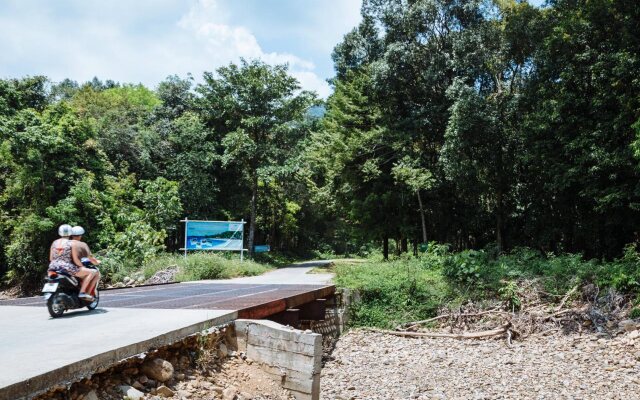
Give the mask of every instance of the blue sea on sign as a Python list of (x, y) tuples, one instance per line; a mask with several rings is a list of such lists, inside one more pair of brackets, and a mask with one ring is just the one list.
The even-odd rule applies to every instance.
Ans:
[(194, 221), (187, 222), (187, 250), (233, 250), (237, 251), (243, 249), (243, 230), (244, 224), (235, 222)]

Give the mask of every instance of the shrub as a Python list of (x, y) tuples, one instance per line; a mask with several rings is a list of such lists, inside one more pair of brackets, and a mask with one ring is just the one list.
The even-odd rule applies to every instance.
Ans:
[(501, 278), (502, 264), (491, 258), (485, 251), (479, 250), (466, 250), (461, 252), (445, 256), (442, 269), (444, 277), (453, 284), (463, 286), (469, 287), (473, 289), (484, 289), (491, 288), (496, 289)]
[(353, 289), (358, 291), (362, 300), (351, 309), (352, 324), (358, 326), (368, 326), (391, 327), (400, 322), (427, 318), (434, 315), (448, 293), (447, 287), (439, 270), (425, 268), (417, 259), (388, 262), (375, 262), (359, 264), (336, 264), (336, 282), (339, 286)]
[(267, 265), (260, 264), (250, 260), (229, 259), (213, 253), (191, 253), (187, 257), (179, 256), (163, 256), (148, 263), (145, 268), (145, 276), (151, 276), (156, 271), (160, 269), (162, 264), (167, 266), (176, 265), (180, 271), (176, 277), (177, 281), (188, 281), (208, 279), (224, 279), (236, 277), (260, 275), (271, 268)]

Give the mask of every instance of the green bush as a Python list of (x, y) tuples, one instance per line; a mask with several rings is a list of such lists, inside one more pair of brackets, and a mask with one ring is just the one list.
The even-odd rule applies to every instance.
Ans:
[(164, 254), (154, 258), (145, 263), (144, 268), (144, 274), (145, 278), (149, 278), (157, 271), (171, 267), (178, 267), (178, 273), (176, 277), (177, 281), (188, 281), (208, 279), (226, 279), (236, 277), (250, 276), (259, 275), (269, 270), (270, 266), (249, 260), (245, 260), (241, 262), (238, 258), (231, 259), (214, 253), (191, 253), (186, 257), (179, 255), (174, 255)]
[(466, 250), (461, 252), (445, 256), (442, 269), (444, 277), (449, 281), (456, 285), (469, 287), (471, 289), (484, 289), (491, 288), (496, 289), (502, 276), (502, 264), (491, 258), (485, 251), (479, 250)]
[(446, 284), (439, 270), (426, 268), (415, 260), (400, 260), (392, 262), (375, 262), (359, 264), (336, 264), (336, 282), (338, 286), (350, 288), (360, 293), (361, 301), (351, 309), (352, 324), (358, 326), (368, 326), (391, 327), (400, 322), (426, 318), (435, 315), (439, 306), (447, 296), (448, 292)]

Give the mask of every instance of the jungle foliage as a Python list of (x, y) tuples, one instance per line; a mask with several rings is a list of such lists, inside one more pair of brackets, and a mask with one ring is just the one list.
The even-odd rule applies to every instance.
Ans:
[(516, 0), (363, 0), (361, 23), (345, 36), (333, 52), (336, 75), (331, 81), (335, 92), (324, 102), (300, 88), (285, 66), (270, 66), (256, 59), (233, 64), (205, 73), (201, 80), (171, 76), (154, 88), (97, 79), (82, 84), (69, 79), (55, 83), (42, 76), (0, 80), (0, 275), (11, 282), (35, 282), (46, 267), (47, 249), (60, 222), (84, 225), (88, 241), (106, 260), (106, 272), (115, 274), (150, 263), (159, 252), (179, 248), (179, 218), (248, 220), (250, 243), (267, 243), (276, 251), (305, 253), (312, 250), (365, 255), (380, 247), (386, 259), (390, 253), (418, 253), (418, 244), (432, 241), (450, 244), (452, 265), (467, 265), (470, 273), (442, 266), (446, 279), (464, 281), (475, 276), (474, 266), (489, 264), (519, 248), (529, 248), (546, 258), (572, 252), (580, 259), (609, 260), (622, 267), (614, 277), (633, 284), (638, 268), (635, 246), (640, 213), (640, 5), (630, 0), (551, 0), (541, 9)]

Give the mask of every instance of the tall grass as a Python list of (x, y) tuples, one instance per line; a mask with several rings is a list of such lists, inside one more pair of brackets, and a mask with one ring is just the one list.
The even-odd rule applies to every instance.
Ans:
[(145, 279), (147, 279), (157, 272), (164, 269), (171, 268), (177, 268), (178, 272), (176, 276), (176, 280), (181, 281), (188, 281), (208, 279), (225, 279), (237, 277), (260, 275), (273, 268), (268, 265), (245, 259), (242, 263), (238, 258), (227, 258), (214, 253), (191, 253), (186, 256), (166, 254), (158, 256), (145, 265), (143, 271)]

